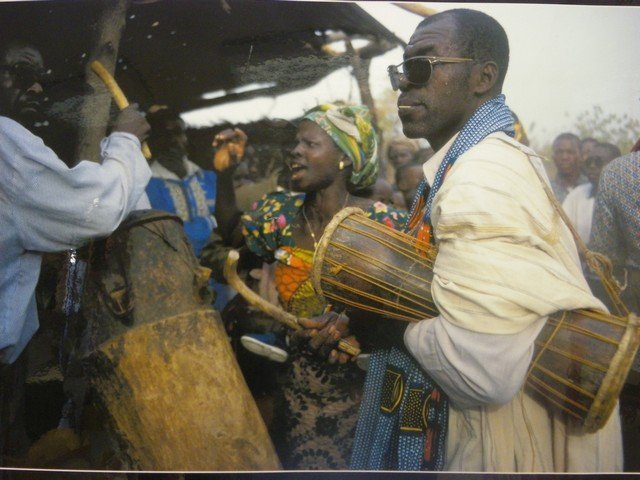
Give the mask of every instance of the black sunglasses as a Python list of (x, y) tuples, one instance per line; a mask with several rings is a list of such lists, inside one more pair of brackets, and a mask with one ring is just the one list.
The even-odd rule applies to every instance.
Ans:
[(0, 71), (3, 71), (13, 76), (15, 84), (18, 88), (25, 90), (37, 83), (43, 83), (44, 79), (48, 76), (47, 72), (42, 68), (33, 64), (24, 62), (20, 62), (10, 65), (0, 65)]
[[(394, 91), (398, 90), (401, 81), (404, 79), (410, 84), (415, 85), (423, 85), (427, 83), (431, 76), (434, 66), (439, 64), (472, 62), (475, 60), (468, 58), (442, 57), (425, 56), (412, 57), (397, 65), (390, 65), (387, 69), (392, 87)], [(399, 71), (399, 67), (402, 67), (402, 72)]]

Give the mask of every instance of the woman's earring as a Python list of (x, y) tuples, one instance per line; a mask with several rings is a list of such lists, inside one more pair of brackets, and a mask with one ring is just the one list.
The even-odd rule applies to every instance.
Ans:
[(341, 160), (339, 163), (339, 170), (344, 170), (345, 164), (343, 163), (345, 162)]

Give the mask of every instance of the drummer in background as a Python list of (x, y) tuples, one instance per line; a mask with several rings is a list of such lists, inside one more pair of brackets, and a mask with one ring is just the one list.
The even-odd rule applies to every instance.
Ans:
[(149, 208), (144, 189), (151, 174), (140, 149), (141, 143), (148, 135), (149, 125), (134, 105), (120, 112), (113, 126), (112, 133), (101, 142), (101, 162), (81, 161), (72, 170), (38, 137), (28, 130), (35, 119), (42, 120), (43, 87), (40, 82), (45, 71), (42, 54), (34, 47), (21, 41), (5, 45), (0, 55), (0, 291), (0, 467), (5, 446), (15, 448), (14, 455), (29, 443), (20, 417), (24, 412), (24, 382), (28, 357), (23, 351), (39, 326), (35, 290), (40, 272), (43, 252), (56, 252), (79, 247), (92, 239), (109, 235), (134, 208)]
[[(313, 253), (327, 224), (337, 212), (348, 206), (360, 207), (371, 217), (392, 227), (403, 226), (406, 216), (381, 203), (355, 196), (351, 193), (373, 185), (378, 173), (377, 136), (371, 124), (369, 111), (363, 106), (338, 106), (324, 104), (306, 113), (299, 124), (290, 165), (292, 190), (304, 195), (293, 195), (289, 192), (276, 192), (265, 195), (253, 211), (243, 214), (236, 208), (234, 191), (231, 182), (233, 167), (218, 171), (218, 222), (230, 243), (237, 247), (245, 244), (241, 262), (251, 255), (268, 262), (276, 262), (275, 279), (280, 302), (284, 309), (299, 317), (321, 316), (327, 307), (315, 293), (310, 281)], [(274, 417), (271, 432), (285, 469), (344, 469), (348, 467), (364, 375), (348, 355), (334, 351), (329, 358), (330, 364), (308, 351), (307, 345), (315, 348), (315, 337), (307, 344), (310, 336), (339, 338), (344, 325), (335, 313), (328, 313), (310, 324), (311, 328), (291, 337), (289, 359), (280, 390), (276, 393)], [(228, 130), (219, 135), (217, 143), (219, 153), (225, 145), (242, 143), (242, 132)], [(346, 330), (341, 333), (356, 345), (360, 345)]]
[[(431, 293), (441, 316), (408, 325), (396, 323), (400, 330), (397, 345), (390, 350), (379, 350), (372, 354), (361, 407), (351, 467), (355, 469), (441, 469), (459, 471), (577, 471), (594, 472), (623, 470), (620, 420), (617, 406), (606, 425), (596, 433), (585, 434), (522, 390), (537, 337), (550, 313), (581, 308), (605, 308), (591, 293), (582, 274), (574, 239), (559, 218), (535, 171), (544, 175), (543, 166), (533, 151), (514, 140), (514, 122), (501, 91), (509, 59), (508, 39), (502, 27), (485, 13), (460, 8), (433, 15), (420, 23), (405, 50), (403, 64), (389, 68), (393, 88), (399, 88), (398, 109), (406, 137), (425, 138), (437, 153), (424, 165), (425, 182), (418, 193), (421, 199), (408, 223), (411, 233), (438, 246)], [(400, 396), (375, 394), (394, 392), (393, 385), (405, 385)]]

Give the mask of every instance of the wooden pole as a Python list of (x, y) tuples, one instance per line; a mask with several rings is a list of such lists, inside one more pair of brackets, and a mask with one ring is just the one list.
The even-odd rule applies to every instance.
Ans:
[[(90, 63), (91, 70), (100, 78), (112, 97), (117, 107), (122, 110), (129, 106), (129, 102), (110, 72), (108, 72), (100, 62), (95, 60)], [(146, 159), (152, 159), (152, 154), (146, 142), (143, 142), (141, 146), (143, 154)]]
[(358, 85), (362, 103), (370, 109), (372, 124), (374, 129), (379, 133), (375, 104), (372, 96), (369, 84), (369, 70), (371, 59), (369, 58), (363, 59), (354, 48), (350, 39), (348, 36), (345, 40), (346, 51), (351, 56), (351, 60), (354, 76)]
[(428, 7), (421, 3), (393, 3), (393, 5), (410, 12), (423, 17), (428, 17), (439, 12), (432, 8)]
[[(99, 143), (106, 133), (111, 103), (111, 97), (100, 79), (91, 71), (89, 66), (91, 62), (87, 62), (86, 71), (87, 83), (93, 88), (94, 94), (88, 95), (84, 99), (80, 114), (81, 124), (79, 134), (79, 142), (76, 154), (76, 161), (85, 159), (99, 161)], [(119, 45), (126, 21), (126, 13), (129, 6), (130, 0), (101, 0), (94, 2), (102, 11), (97, 27), (96, 35), (93, 41), (94, 46), (91, 59), (99, 61), (110, 73), (114, 72), (116, 64)]]

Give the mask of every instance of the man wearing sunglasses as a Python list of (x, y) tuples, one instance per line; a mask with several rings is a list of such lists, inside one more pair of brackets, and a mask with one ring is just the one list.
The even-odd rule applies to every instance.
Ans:
[(150, 177), (150, 170), (140, 150), (141, 141), (147, 137), (149, 127), (143, 116), (133, 107), (123, 110), (115, 121), (113, 133), (102, 142), (102, 163), (83, 161), (71, 169), (37, 137), (21, 124), (29, 125), (29, 120), (38, 115), (43, 91), (39, 79), (44, 70), (42, 56), (36, 48), (23, 43), (15, 43), (6, 47), (0, 55), (0, 442), (0, 465), (7, 432), (15, 436), (17, 431), (12, 425), (16, 420), (24, 372), (25, 356), (20, 354), (38, 327), (35, 294), (41, 263), (41, 252), (62, 251), (80, 246), (92, 238), (105, 236), (112, 232), (142, 198), (149, 206), (143, 191)]
[(514, 140), (513, 118), (501, 92), (510, 54), (506, 33), (494, 19), (474, 10), (449, 10), (425, 19), (414, 32), (404, 52), (404, 63), (388, 67), (392, 88), (400, 90), (397, 109), (407, 138), (426, 138), (436, 152), (423, 166), (425, 178), (416, 195), (407, 231), (438, 246), (431, 291), (440, 316), (409, 324), (401, 338), (403, 344), (371, 354), (354, 446), (353, 469), (441, 469), (461, 471), (613, 471), (622, 469), (620, 424), (617, 410), (599, 433), (583, 435), (523, 389), (536, 338), (550, 313), (584, 307), (604, 308), (591, 293), (582, 274), (575, 244), (567, 228), (560, 223), (535, 171), (546, 179), (541, 161), (532, 150)]

